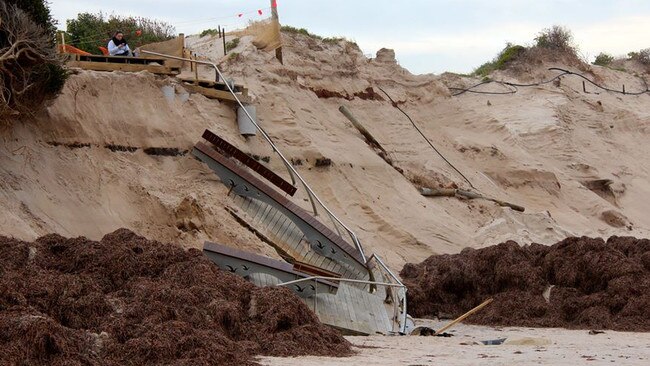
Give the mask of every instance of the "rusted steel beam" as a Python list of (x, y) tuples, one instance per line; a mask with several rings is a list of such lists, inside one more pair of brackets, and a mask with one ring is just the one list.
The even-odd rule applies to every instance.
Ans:
[(297, 188), (255, 160), (245, 153), (223, 139), (212, 132), (206, 129), (203, 134), (202, 137), (214, 145), (221, 153), (234, 158), (254, 171), (291, 196), (293, 196), (297, 190)]

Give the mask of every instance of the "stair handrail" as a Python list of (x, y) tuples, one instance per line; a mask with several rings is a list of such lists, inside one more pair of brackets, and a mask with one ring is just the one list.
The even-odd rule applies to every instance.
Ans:
[(277, 284), (276, 286), (285, 286), (313, 280), (323, 280), (330, 281), (345, 282), (367, 284), (372, 284), (381, 286), (394, 287), (405, 287), (405, 285), (396, 283), (382, 282), (373, 281), (369, 280), (364, 280), (345, 278), (338, 277), (320, 276), (311, 276), (298, 279)]
[(273, 142), (271, 138), (249, 113), (232, 88), (221, 71), (215, 63), (208, 61), (196, 60), (149, 51), (143, 49), (140, 53), (144, 53), (162, 57), (212, 66), (221, 80), (224, 80), (225, 85), (245, 114), (251, 122), (271, 146), (274, 152), (278, 154), (283, 162), (289, 173), (293, 184), (296, 185), (296, 178), (298, 179), (307, 192), (314, 213), (317, 217), (318, 212), (314, 201), (318, 202), (330, 217), (344, 228), (353, 241), (365, 264), (368, 262), (365, 256), (363, 249), (359, 240), (355, 233), (342, 222), (320, 199), (302, 177), (295, 169), (279, 150)]
[(374, 258), (380, 266), (396, 283), (400, 285), (404, 292), (402, 300), (402, 319), (400, 327), (400, 331), (402, 334), (406, 334), (407, 310), (407, 303), (406, 294), (408, 289), (401, 281), (388, 267), (379, 256), (374, 252), (368, 259), (368, 263)]
[(275, 285), (278, 287), (281, 286), (286, 286), (303, 282), (310, 281), (316, 281), (318, 284), (318, 280), (343, 282), (356, 283), (374, 285), (379, 286), (394, 287), (398, 287), (404, 290), (403, 307), (404, 305), (403, 312), (404, 316), (400, 325), (400, 334), (406, 334), (406, 293), (407, 289), (406, 286), (397, 279), (398, 283), (382, 282), (375, 281), (354, 279), (334, 277), (322, 276), (311, 276), (307, 277), (285, 282), (280, 283)]

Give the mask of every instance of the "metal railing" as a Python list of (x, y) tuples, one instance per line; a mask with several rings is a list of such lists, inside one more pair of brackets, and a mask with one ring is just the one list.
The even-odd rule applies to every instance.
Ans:
[[(300, 283), (308, 281), (315, 281), (318, 285), (318, 280), (329, 281), (333, 281), (355, 283), (366, 284), (378, 286), (383, 286), (391, 288), (401, 288), (404, 292), (404, 296), (406, 293), (406, 286), (397, 280), (400, 283), (381, 282), (334, 277), (320, 276), (311, 276), (305, 278), (289, 281), (277, 284), (276, 286), (286, 286)], [(314, 312), (317, 313), (317, 304), (318, 286), (314, 286)], [(400, 324), (400, 333), (405, 334), (406, 328), (406, 316), (404, 316), (403, 320)], [(406, 314), (406, 296), (403, 297), (404, 314)]]
[[(401, 315), (400, 329), (400, 333), (406, 334), (407, 318), (407, 301), (406, 294), (408, 289), (391, 270), (390, 270), (379, 256), (373, 253), (368, 260), (368, 262), (375, 259), (378, 264), (383, 270), (386, 273), (400, 286), (394, 286), (399, 288), (403, 291), (401, 300), (402, 304)], [(399, 299), (399, 293), (393, 293), (393, 297)], [(398, 308), (395, 316), (399, 316), (400, 313)]]
[(367, 261), (364, 251), (358, 238), (354, 232), (349, 228), (335, 215), (330, 211), (286, 158), (279, 150), (273, 142), (271, 138), (249, 113), (234, 91), (231, 85), (226, 80), (223, 74), (216, 64), (212, 62), (184, 58), (150, 51), (142, 50), (142, 53), (153, 55), (161, 57), (207, 65), (211, 66), (216, 70), (217, 79), (223, 80), (225, 85), (247, 117), (256, 128), (261, 133), (264, 138), (271, 146), (274, 152), (278, 154), (290, 175), (293, 184), (296, 185), (296, 178), (305, 189), (313, 209), (314, 215), (318, 216), (318, 211), (316, 207), (316, 202), (322, 207), (334, 224), (338, 232), (337, 224), (341, 226), (348, 234), (359, 252), (365, 264)]

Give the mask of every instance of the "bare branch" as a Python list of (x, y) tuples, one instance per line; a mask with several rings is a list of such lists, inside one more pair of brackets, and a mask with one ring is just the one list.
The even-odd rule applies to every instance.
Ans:
[(0, 5), (0, 123), (6, 120), (5, 117), (18, 114), (28, 114), (42, 106), (44, 101), (49, 97), (47, 85), (49, 81), (51, 69), (48, 65), (60, 65), (61, 61), (56, 53), (55, 44), (47, 30), (33, 22), (28, 15), (16, 6), (2, 1)]

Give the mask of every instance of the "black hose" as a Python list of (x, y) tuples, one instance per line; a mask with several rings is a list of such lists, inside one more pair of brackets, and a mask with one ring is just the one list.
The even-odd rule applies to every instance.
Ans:
[(378, 86), (378, 89), (382, 91), (390, 101), (394, 107), (401, 111), (408, 119), (413, 126), (417, 131), (426, 141), (433, 150), (450, 166), (469, 184), (471, 188), (476, 189), (466, 176), (461, 173), (432, 143), (419, 128), (407, 113), (399, 107), (399, 106), (391, 97), (385, 90)]
[[(484, 94), (495, 95), (514, 94), (518, 91), (517, 87), (529, 87), (538, 86), (552, 82), (561, 77), (567, 75), (575, 75), (585, 80), (596, 87), (609, 92), (632, 96), (644, 94), (650, 92), (648, 85), (645, 79), (641, 78), (647, 88), (643, 91), (637, 92), (625, 92), (608, 88), (598, 84), (585, 76), (584, 75), (560, 68), (553, 67), (548, 69), (550, 71), (561, 71), (561, 73), (550, 79), (536, 83), (524, 84), (509, 82), (492, 80), (484, 81), (467, 88), (448, 87), (449, 90), (455, 90), (459, 92), (452, 94), (452, 96), (457, 96), (466, 93)], [(491, 84), (489, 83), (494, 83), (513, 88), (507, 92), (498, 92), (480, 91), (472, 90), (482, 85)]]
[(589, 79), (581, 74), (558, 68), (553, 67), (548, 69), (552, 71), (554, 70), (561, 71), (565, 74), (571, 75), (575, 75), (585, 80), (596, 87), (609, 92), (617, 93), (625, 95), (641, 95), (650, 92), (646, 80), (642, 78), (641, 79), (646, 87), (645, 91), (635, 92), (625, 92), (618, 90), (611, 89), (600, 85)]

